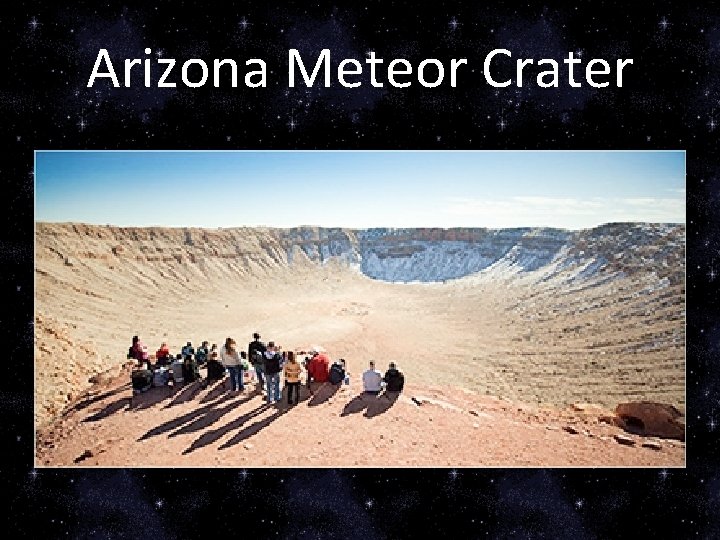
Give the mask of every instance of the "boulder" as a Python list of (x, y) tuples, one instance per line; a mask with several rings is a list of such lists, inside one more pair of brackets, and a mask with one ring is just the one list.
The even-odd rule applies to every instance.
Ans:
[(634, 446), (636, 442), (635, 440), (630, 437), (623, 435), (618, 434), (614, 436), (614, 438), (619, 444), (621, 444), (629, 446)]
[(640, 435), (674, 439), (685, 441), (685, 424), (677, 420), (683, 416), (678, 409), (671, 405), (646, 401), (619, 404), (615, 409), (615, 413), (622, 422), (622, 427), (627, 431)]

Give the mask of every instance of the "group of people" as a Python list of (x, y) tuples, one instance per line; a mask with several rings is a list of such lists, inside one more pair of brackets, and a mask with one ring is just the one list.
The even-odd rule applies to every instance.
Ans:
[[(287, 402), (291, 405), (298, 405), (303, 369), (306, 373), (305, 382), (311, 393), (316, 386), (326, 383), (336, 385), (349, 384), (350, 378), (344, 358), (333, 362), (325, 351), (315, 345), (309, 352), (284, 351), (274, 341), (262, 342), (260, 334), (256, 332), (246, 350), (239, 350), (235, 340), (229, 336), (220, 348), (205, 341), (195, 350), (191, 342), (187, 343), (174, 358), (166, 343), (162, 343), (155, 355), (156, 365), (151, 364), (147, 348), (135, 335), (127, 357), (137, 360), (140, 369), (133, 373), (133, 387), (142, 392), (141, 385), (151, 386), (153, 379), (153, 372), (165, 374), (176, 382), (190, 382), (200, 379), (199, 367), (207, 367), (207, 378), (204, 382), (205, 387), (211, 380), (220, 380), (228, 373), (230, 385), (229, 392), (237, 393), (245, 390), (244, 377), (252, 372), (257, 381), (257, 391), (265, 390), (267, 403), (272, 404), (281, 400), (281, 376), (287, 389)], [(375, 396), (384, 390), (388, 392), (402, 392), (404, 385), (404, 376), (397, 368), (396, 363), (390, 363), (384, 376), (376, 367), (372, 360), (362, 376), (363, 392)], [(298, 360), (297, 355), (306, 355), (302, 364)], [(144, 379), (139, 378), (142, 370)]]

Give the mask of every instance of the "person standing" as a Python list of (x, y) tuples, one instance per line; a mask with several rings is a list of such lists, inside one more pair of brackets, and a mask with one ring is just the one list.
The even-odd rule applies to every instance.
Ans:
[[(285, 385), (287, 387), (288, 403), (290, 405), (299, 403), (299, 399), (300, 377), (302, 369), (300, 365), (297, 361), (293, 351), (287, 351), (287, 362), (284, 367)], [(295, 396), (294, 403), (293, 402), (293, 395)]]
[(220, 354), (223, 365), (227, 368), (231, 386), (230, 391), (235, 392), (244, 390), (242, 371), (241, 363), (242, 363), (241, 357), (236, 347), (236, 341), (229, 337), (226, 340), (225, 344), (221, 349)]
[(262, 337), (257, 332), (253, 334), (253, 341), (248, 344), (248, 359), (255, 370), (258, 381), (258, 389), (261, 391), (264, 385), (264, 355), (267, 349), (265, 344), (259, 339)]
[(269, 341), (267, 347), (264, 360), (264, 368), (267, 391), (267, 400), (268, 404), (280, 401), (281, 396), (280, 391), (280, 378), (282, 357), (280, 353), (276, 351), (274, 341)]
[(369, 362), (369, 369), (364, 372), (362, 377), (363, 381), (363, 389), (365, 393), (371, 394), (377, 396), (382, 389), (383, 377), (381, 373), (375, 367), (375, 363), (372, 361)]

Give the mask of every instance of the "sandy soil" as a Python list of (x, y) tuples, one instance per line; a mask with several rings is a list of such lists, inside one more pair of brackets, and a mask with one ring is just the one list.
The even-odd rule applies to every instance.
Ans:
[[(231, 393), (225, 380), (203, 389), (197, 382), (176, 388), (155, 388), (134, 397), (126, 384), (127, 378), (121, 376), (104, 387), (98, 387), (74, 404), (52, 428), (42, 431), (38, 439), (37, 463), (42, 466), (144, 466), (179, 467), (228, 466), (250, 467), (381, 466), (463, 467), (507, 466), (681, 466), (684, 462), (684, 442), (629, 436), (617, 427), (599, 421), (600, 408), (592, 407), (586, 412), (542, 408), (486, 397), (457, 389), (411, 385), (396, 399), (362, 396), (356, 380), (349, 386), (319, 385), (311, 396), (304, 387), (299, 405), (268, 404), (252, 385), (240, 393)], [(641, 445), (657, 442), (660, 447), (650, 448)], [(623, 435), (624, 444), (614, 437)]]
[[(87, 450), (93, 456), (80, 460), (78, 465), (160, 466), (373, 465), (377, 466), (652, 465), (684, 465), (684, 443), (664, 441), (661, 451), (621, 444), (612, 438), (620, 429), (568, 410), (568, 404), (584, 402), (611, 409), (621, 402), (646, 399), (672, 404), (684, 412), (684, 290), (678, 285), (648, 292), (648, 279), (634, 276), (595, 286), (531, 285), (520, 280), (481, 283), (468, 278), (441, 284), (392, 284), (372, 280), (339, 265), (296, 264), (292, 270), (259, 259), (241, 269), (223, 260), (171, 262), (82, 256), (83, 246), (58, 247), (69, 241), (46, 242), (36, 258), (36, 418), (39, 465), (72, 465)], [(347, 360), (353, 383), (319, 405), (308, 399), (293, 409), (262, 407), (260, 396), (230, 395), (219, 389), (159, 388), (132, 399), (122, 366), (131, 336), (138, 333), (153, 352), (165, 340), (175, 353), (185, 341), (221, 343), (227, 335), (244, 344), (256, 330), (288, 349), (304, 349), (315, 342)], [(341, 414), (357, 393), (359, 376), (372, 358), (382, 368), (395, 360), (409, 381), (406, 393), (384, 412)], [(411, 397), (430, 397), (444, 404), (414, 404)], [(582, 425), (577, 435), (563, 430), (569, 424)]]

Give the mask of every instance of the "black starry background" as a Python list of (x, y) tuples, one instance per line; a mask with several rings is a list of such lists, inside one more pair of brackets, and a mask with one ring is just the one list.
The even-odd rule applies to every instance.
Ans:
[[(80, 0), (65, 8), (17, 1), (0, 8), (4, 61), (0, 66), (0, 115), (5, 212), (0, 213), (1, 280), (5, 307), (0, 326), (6, 349), (0, 395), (2, 454), (0, 477), (5, 498), (5, 531), (14, 537), (35, 528), (49, 538), (194, 538), (214, 528), (249, 537), (308, 538), (399, 538), (434, 531), (438, 537), (456, 536), (458, 528), (468, 538), (602, 538), (652, 534), (705, 538), (720, 538), (720, 472), (717, 465), (720, 406), (718, 283), (720, 279), (719, 167), (720, 103), (720, 6), (644, 5), (631, 11), (621, 2), (579, 2), (559, 9), (546, 4), (433, 2), (430, 9), (420, 10), (414, 2), (374, 1), (347, 8), (328, 3), (226, 3), (221, 7), (202, 2), (156, 0), (152, 2), (99, 3)], [(683, 149), (687, 150), (687, 469), (345, 469), (34, 469), (33, 464), (33, 153), (35, 149)], [(291, 47), (313, 60), (322, 48), (331, 48), (334, 67), (342, 58), (364, 59), (370, 50), (386, 62), (402, 56), (416, 65), (424, 58), (469, 58), (456, 87), (371, 88), (366, 77), (360, 89), (287, 87), (287, 50)], [(240, 68), (248, 58), (264, 58), (268, 68), (268, 87), (145, 88), (139, 77), (130, 88), (112, 88), (105, 79), (86, 87), (99, 48), (108, 48), (119, 74), (124, 58), (145, 58), (145, 46), (158, 58), (235, 58)], [(634, 64), (626, 69), (623, 88), (594, 89), (585, 84), (571, 89), (564, 74), (557, 89), (489, 87), (482, 77), (482, 59), (493, 48), (509, 48), (515, 57), (564, 59), (570, 50), (582, 58), (634, 58)]]

